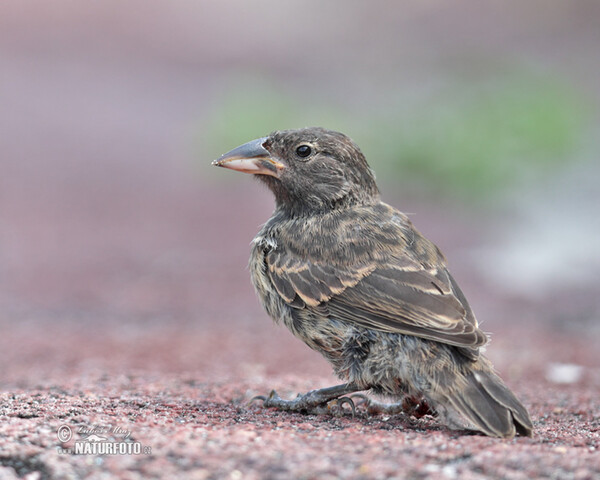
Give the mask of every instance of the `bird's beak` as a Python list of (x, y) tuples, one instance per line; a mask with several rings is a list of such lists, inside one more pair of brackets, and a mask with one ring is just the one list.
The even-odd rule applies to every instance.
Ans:
[(285, 167), (282, 163), (272, 157), (270, 154), (263, 146), (268, 137), (263, 137), (244, 144), (224, 154), (218, 159), (213, 161), (212, 165), (218, 166), (247, 173), (268, 175), (278, 177), (280, 173)]

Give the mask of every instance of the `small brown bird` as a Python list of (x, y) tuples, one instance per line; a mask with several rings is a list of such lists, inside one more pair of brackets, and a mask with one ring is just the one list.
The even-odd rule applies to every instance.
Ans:
[(254, 174), (268, 186), (275, 195), (276, 209), (254, 240), (250, 260), (252, 281), (266, 311), (277, 322), (281, 322), (296, 336), (327, 359), (344, 384), (309, 392), (293, 400), (283, 400), (274, 392), (263, 398), (265, 406), (295, 411), (309, 410), (358, 391), (369, 390), (401, 399), (407, 396), (425, 399), (452, 427), (473, 428), (494, 437), (532, 436), (532, 423), (526, 409), (494, 371), (490, 361), (479, 352), (489, 339), (481, 330), (465, 297), (446, 267), (446, 261), (439, 249), (416, 230), (406, 215), (381, 201), (373, 173), (356, 144), (344, 134), (319, 128), (279, 131), (245, 144), (221, 156), (214, 165)]

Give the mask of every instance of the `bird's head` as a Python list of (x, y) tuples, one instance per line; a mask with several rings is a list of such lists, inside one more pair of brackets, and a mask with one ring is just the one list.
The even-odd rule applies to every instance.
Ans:
[(341, 133), (320, 128), (313, 127), (295, 130), (277, 131), (268, 136), (251, 141), (232, 150), (213, 162), (214, 165), (256, 175), (261, 180), (273, 191), (278, 207), (294, 214), (313, 213), (360, 204), (368, 204), (378, 201), (379, 195), (374, 176), (358, 146), (348, 137)]

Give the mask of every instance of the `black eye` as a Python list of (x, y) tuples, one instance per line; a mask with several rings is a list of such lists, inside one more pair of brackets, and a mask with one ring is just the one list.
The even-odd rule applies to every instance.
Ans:
[(296, 154), (300, 157), (304, 158), (309, 156), (312, 152), (310, 146), (306, 145), (299, 145), (296, 150)]

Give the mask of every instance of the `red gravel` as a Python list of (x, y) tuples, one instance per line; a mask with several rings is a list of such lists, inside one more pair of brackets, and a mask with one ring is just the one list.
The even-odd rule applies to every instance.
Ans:
[[(355, 418), (282, 413), (246, 403), (250, 398), (275, 388), (285, 396), (334, 383), (324, 361), (266, 318), (254, 318), (246, 322), (230, 318), (220, 323), (194, 325), (129, 323), (114, 320), (73, 322), (23, 320), (9, 326), (5, 319), (0, 347), (0, 361), (3, 366), (0, 403), (0, 478), (58, 478), (101, 477), (104, 471), (123, 478), (387, 478), (593, 478), (600, 474), (600, 421), (599, 416), (600, 372), (594, 343), (576, 342), (567, 334), (535, 333), (537, 329), (498, 329), (489, 353), (510, 385), (531, 409), (536, 434), (533, 439), (498, 440), (446, 429), (430, 417), (416, 418), (368, 416), (361, 409)], [(58, 454), (59, 447), (72, 447), (81, 426), (131, 431), (130, 440), (150, 448), (150, 453), (137, 455), (86, 455)], [(572, 384), (555, 384), (544, 378), (549, 362), (556, 360), (556, 352), (572, 348), (571, 361), (583, 366), (582, 378)], [(63, 445), (56, 436), (61, 425), (72, 427), (75, 436)], [(108, 441), (118, 441), (121, 437), (115, 432), (108, 434)]]

